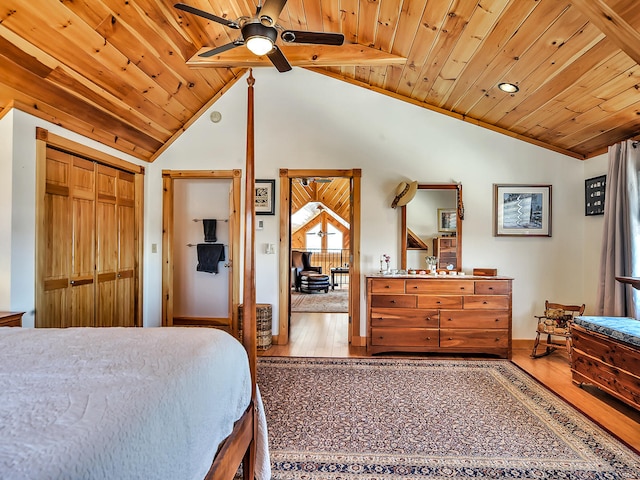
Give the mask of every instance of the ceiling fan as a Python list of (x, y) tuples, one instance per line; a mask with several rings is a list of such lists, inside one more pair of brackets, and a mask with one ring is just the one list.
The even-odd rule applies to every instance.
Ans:
[(316, 178), (311, 177), (307, 178), (300, 178), (298, 179), (301, 185), (306, 186), (307, 186), (314, 182), (317, 183), (331, 183), (332, 179), (330, 178)]
[(286, 30), (276, 22), (285, 5), (287, 0), (266, 0), (264, 5), (258, 5), (255, 15), (250, 17), (246, 16), (240, 17), (234, 21), (223, 18), (183, 3), (177, 3), (173, 6), (178, 9), (207, 19), (234, 29), (240, 29), (240, 36), (232, 42), (202, 53), (198, 56), (209, 57), (243, 45), (256, 55), (266, 55), (279, 72), (285, 72), (293, 69), (288, 61), (276, 44), (279, 30), (281, 40), (286, 43), (299, 43), (332, 45), (341, 46), (344, 41), (344, 35), (340, 33), (332, 33)]
[(323, 236), (335, 234), (337, 232), (325, 232), (321, 230), (317, 231), (319, 232), (307, 232), (307, 235), (317, 235), (322, 238)]

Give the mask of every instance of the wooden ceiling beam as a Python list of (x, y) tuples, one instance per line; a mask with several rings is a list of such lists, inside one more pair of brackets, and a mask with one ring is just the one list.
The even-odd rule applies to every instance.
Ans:
[[(311, 67), (349, 65), (377, 65), (400, 64), (406, 62), (406, 58), (395, 55), (360, 45), (349, 45), (338, 46), (314, 45), (284, 46), (280, 47), (282, 51), (292, 66)], [(266, 56), (257, 56), (251, 53), (247, 48), (239, 47), (221, 54), (206, 58), (197, 56), (201, 53), (211, 49), (205, 46), (198, 53), (188, 60), (187, 64), (193, 67), (255, 67), (272, 65)]]
[(577, 8), (595, 25), (617, 46), (633, 59), (636, 63), (640, 65), (640, 33), (628, 23), (613, 9), (602, 0), (571, 0), (571, 3)]

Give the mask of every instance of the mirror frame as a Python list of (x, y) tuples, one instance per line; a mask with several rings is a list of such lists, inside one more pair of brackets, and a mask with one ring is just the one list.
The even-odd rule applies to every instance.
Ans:
[[(456, 254), (456, 271), (462, 271), (462, 221), (464, 218), (464, 208), (462, 198), (462, 184), (428, 184), (418, 183), (418, 190), (456, 190), (457, 196), (457, 211), (456, 234), (457, 241)], [(401, 249), (400, 254), (401, 264), (400, 268), (405, 271), (407, 267), (407, 222), (406, 205), (401, 207)]]

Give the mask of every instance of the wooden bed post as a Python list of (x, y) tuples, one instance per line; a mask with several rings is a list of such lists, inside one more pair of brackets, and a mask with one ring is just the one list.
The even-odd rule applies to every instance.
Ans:
[[(252, 69), (249, 69), (249, 75), (247, 79), (248, 87), (248, 101), (247, 126), (245, 196), (244, 221), (244, 264), (243, 287), (243, 343), (248, 353), (252, 384), (252, 394), (254, 410), (257, 404), (256, 388), (257, 346), (255, 284), (255, 244), (254, 231), (255, 209), (255, 199), (254, 116), (254, 91), (253, 87), (255, 80), (252, 74)], [(255, 466), (255, 457), (256, 449), (255, 440), (257, 436), (257, 422), (254, 415), (253, 427), (254, 431), (253, 441), (245, 457), (244, 466), (244, 480), (252, 480)]]

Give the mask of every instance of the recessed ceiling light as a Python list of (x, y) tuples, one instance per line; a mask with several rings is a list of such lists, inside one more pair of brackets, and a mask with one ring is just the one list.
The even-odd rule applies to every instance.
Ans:
[(510, 83), (505, 83), (507, 82), (503, 83), (500, 83), (498, 86), (499, 89), (507, 93), (515, 93), (519, 91), (519, 87), (517, 85)]

